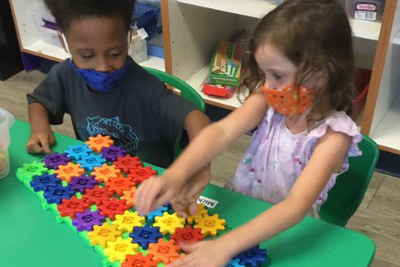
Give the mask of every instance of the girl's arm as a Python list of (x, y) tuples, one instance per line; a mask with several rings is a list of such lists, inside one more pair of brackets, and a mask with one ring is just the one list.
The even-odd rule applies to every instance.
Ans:
[[(157, 207), (171, 200), (182, 188), (194, 174), (211, 162), (211, 160), (222, 152), (233, 142), (243, 134), (249, 131), (258, 125), (265, 114), (267, 107), (264, 97), (260, 89), (254, 92), (242, 106), (220, 121), (212, 124), (207, 127), (199, 134), (194, 139), (173, 164), (168, 168), (160, 179), (149, 179), (139, 187), (136, 197), (136, 208), (144, 215), (153, 208)], [(197, 183), (192, 185), (190, 190), (193, 192), (198, 192), (201, 183)], [(193, 194), (189, 193), (187, 195), (191, 196)]]

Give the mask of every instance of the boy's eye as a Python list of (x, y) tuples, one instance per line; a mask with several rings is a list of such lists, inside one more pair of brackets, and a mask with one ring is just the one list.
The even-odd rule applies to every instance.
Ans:
[(121, 55), (121, 52), (113, 52), (109, 54), (111, 55), (109, 56), (116, 57), (117, 57)]
[(89, 59), (93, 57), (93, 55), (82, 55), (81, 57), (84, 59)]

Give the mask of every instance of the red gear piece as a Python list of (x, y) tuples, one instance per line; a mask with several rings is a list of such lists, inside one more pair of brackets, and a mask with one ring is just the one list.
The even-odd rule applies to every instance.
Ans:
[(143, 252), (140, 252), (136, 255), (127, 255), (126, 260), (124, 263), (122, 263), (121, 267), (157, 267), (157, 264), (161, 262), (153, 260), (154, 256), (150, 254), (148, 254), (145, 256), (141, 253)]
[(109, 180), (109, 181), (105, 183), (106, 188), (110, 191), (119, 195), (120, 196), (122, 196), (124, 191), (128, 191), (137, 184), (129, 177), (129, 176), (125, 178), (123, 175), (119, 175), (117, 178), (113, 178)]
[(73, 219), (75, 218), (75, 214), (78, 212), (83, 213), (86, 209), (90, 207), (90, 204), (85, 202), (84, 199), (78, 199), (77, 196), (74, 196), (70, 199), (63, 199), (61, 204), (58, 205), (57, 208), (60, 213), (61, 216), (64, 217), (69, 216)]
[(124, 214), (124, 212), (130, 208), (130, 206), (126, 204), (126, 200), (118, 200), (117, 198), (113, 198), (109, 200), (103, 200), (101, 204), (97, 206), (98, 210), (100, 210), (100, 214), (108, 217), (112, 220), (115, 220), (115, 215), (120, 214)]
[(105, 188), (100, 188), (99, 185), (97, 185), (92, 189), (87, 189), (85, 194), (83, 196), (84, 201), (90, 204), (91, 205), (95, 205), (93, 204), (99, 205), (105, 200), (109, 200), (113, 195), (113, 193)]
[(171, 262), (171, 258), (178, 258), (179, 256), (180, 247), (178, 245), (174, 245), (174, 240), (165, 241), (163, 238), (160, 238), (158, 242), (159, 243), (153, 243), (149, 244), (149, 248), (148, 253), (154, 255), (154, 256), (153, 260), (157, 260), (156, 261), (160, 260), (161, 261), (165, 264), (169, 264)]
[(184, 229), (180, 228), (176, 228), (176, 233), (171, 235), (171, 240), (172, 238), (175, 242), (174, 243), (175, 245), (179, 245), (180, 243), (191, 244), (197, 243), (205, 238), (201, 233), (201, 229), (194, 229), (189, 225), (187, 225)]
[(146, 167), (141, 167), (135, 168), (129, 170), (129, 175), (136, 184), (143, 182), (152, 176), (157, 174), (157, 171), (153, 170), (152, 170), (150, 166)]
[(134, 169), (139, 167), (143, 165), (142, 164), (137, 156), (133, 157), (129, 156), (131, 155), (127, 155), (123, 157), (118, 157), (118, 159), (112, 163), (117, 167), (117, 168), (126, 173), (130, 173), (129, 172), (130, 169)]

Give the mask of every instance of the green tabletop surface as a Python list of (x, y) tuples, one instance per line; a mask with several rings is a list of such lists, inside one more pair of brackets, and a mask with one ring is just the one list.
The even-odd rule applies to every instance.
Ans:
[[(30, 132), (28, 124), (17, 120), (11, 129), (11, 144), (9, 148), (11, 167), (10, 174), (0, 181), (0, 267), (33, 267), (70, 267), (74, 266), (95, 267), (102, 267), (102, 259), (94, 250), (66, 225), (57, 223), (55, 216), (50, 210), (44, 211), (39, 200), (16, 177), (16, 170), (24, 163), (29, 163), (35, 160), (41, 160), (44, 156), (33, 156), (26, 153), (25, 148)], [(272, 262), (269, 266), (308, 266), (336, 266), (370, 266), (376, 250), (374, 244), (368, 237), (354, 231), (327, 223), (307, 216), (301, 223), (279, 235), (261, 244), (261, 248), (266, 248)], [(214, 209), (209, 209), (211, 213), (219, 213), (221, 218), (226, 219), (228, 230), (240, 226), (270, 207), (270, 204), (209, 184), (202, 195), (219, 202)], [(79, 144), (78, 140), (58, 134), (56, 134), (57, 144), (52, 150), (62, 152), (70, 145)], [(264, 227), (268, 227), (267, 221)]]

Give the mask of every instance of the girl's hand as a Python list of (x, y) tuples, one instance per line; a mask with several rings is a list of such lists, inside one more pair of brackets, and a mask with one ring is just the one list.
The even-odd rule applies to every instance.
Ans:
[(55, 142), (55, 138), (53, 133), (50, 128), (49, 129), (41, 130), (42, 131), (32, 132), (32, 133), (26, 145), (26, 151), (29, 153), (42, 153), (51, 154), (51, 151), (50, 146), (52, 146)]
[(232, 257), (229, 253), (228, 247), (220, 243), (220, 238), (212, 241), (204, 241), (194, 244), (190, 245), (180, 244), (181, 248), (186, 252), (186, 256), (170, 264), (169, 267), (224, 267), (230, 261)]

